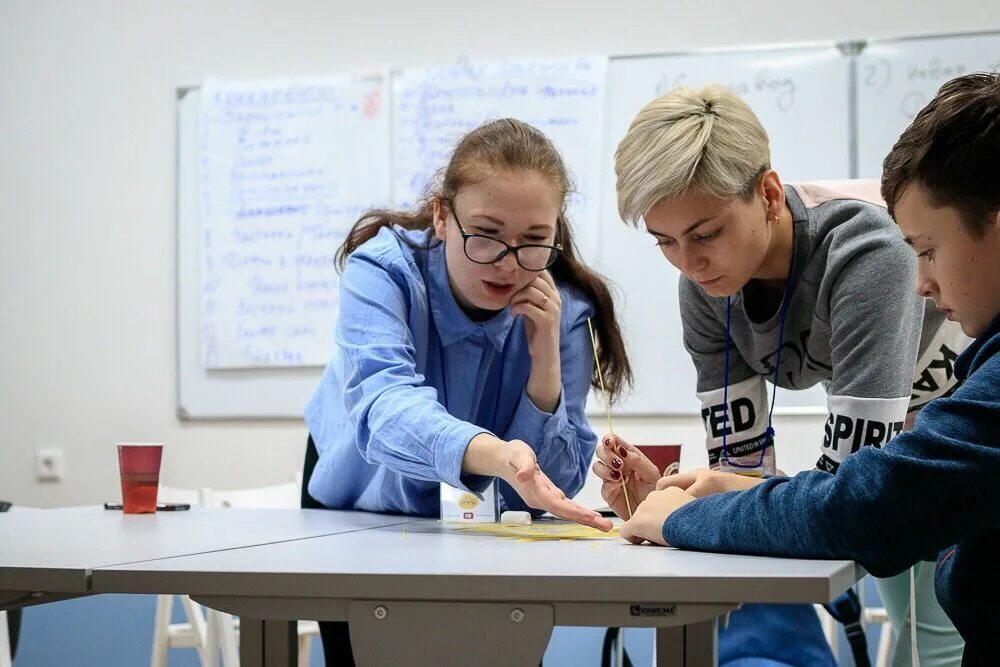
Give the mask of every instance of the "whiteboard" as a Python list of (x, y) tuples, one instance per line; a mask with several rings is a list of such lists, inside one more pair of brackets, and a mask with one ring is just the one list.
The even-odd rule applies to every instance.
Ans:
[(464, 62), (456, 66), (407, 68), (395, 77), (393, 88), (393, 190), (395, 205), (408, 209), (419, 201), (437, 172), (443, 168), (461, 136), (488, 121), (508, 117), (519, 119), (541, 130), (559, 151), (575, 184), (567, 210), (582, 257), (589, 259), (594, 255), (599, 224), (599, 198), (600, 193), (603, 121), (607, 64), (607, 57), (558, 59), (515, 59), (492, 62)]
[[(648, 235), (621, 222), (617, 212), (613, 153), (637, 112), (650, 100), (680, 84), (692, 87), (721, 82), (743, 96), (761, 120), (771, 139), (772, 165), (785, 182), (848, 178), (850, 174), (850, 61), (834, 44), (805, 47), (612, 59), (609, 65), (608, 105), (605, 144), (605, 171), (603, 184), (599, 269), (618, 286), (618, 306), (635, 373), (635, 390), (617, 406), (615, 411), (624, 414), (698, 414), (701, 407), (695, 395), (696, 374), (683, 344), (678, 302), (678, 271), (669, 265)], [(819, 412), (826, 411), (826, 394), (820, 386), (804, 391), (779, 391), (775, 409), (779, 412), (789, 407)]]
[(199, 222), (199, 130), (200, 90), (187, 89), (178, 92), (177, 123), (178, 158), (177, 179), (177, 232), (178, 250), (177, 315), (178, 415), (181, 419), (200, 418), (257, 418), (261, 417), (300, 418), (305, 405), (318, 383), (323, 368), (308, 367), (226, 369), (208, 370), (202, 360), (201, 322), (200, 315), (202, 306), (201, 229)]
[(245, 82), (208, 81), (201, 87), (197, 161), (202, 283), (201, 335), (203, 364), (210, 370), (286, 366), (325, 366), (330, 356), (330, 339), (339, 309), (339, 278), (333, 266), (333, 254), (363, 210), (389, 204), (389, 143), (388, 72), (361, 76), (344, 75)]
[(902, 39), (869, 42), (857, 59), (857, 108), (858, 176), (862, 178), (880, 178), (883, 160), (903, 131), (918, 113), (934, 96), (941, 85), (949, 79), (976, 71), (991, 71), (1000, 66), (1000, 33)]
[[(579, 80), (606, 81), (602, 94), (580, 95), (578, 112), (563, 134), (546, 127), (574, 170), (581, 195), (574, 203), (585, 242), (584, 254), (612, 281), (636, 373), (637, 389), (614, 409), (616, 413), (634, 415), (698, 414), (699, 406), (694, 395), (695, 371), (683, 346), (677, 303), (677, 275), (644, 234), (618, 221), (614, 187), (613, 152), (638, 108), (674, 84), (726, 83), (746, 96), (771, 135), (774, 166), (785, 181), (851, 178), (852, 59), (841, 54), (834, 45), (618, 58), (604, 59), (563, 59), (569, 63), (598, 63), (573, 75)], [(190, 88), (178, 95), (178, 320), (178, 414), (183, 418), (299, 418), (321, 375), (320, 367), (205, 368), (201, 335), (202, 284), (199, 215), (199, 90)], [(405, 125), (400, 122), (408, 112), (395, 96), (405, 90), (426, 90), (429, 75), (454, 68), (410, 69), (410, 79), (397, 74), (387, 101), (393, 110), (389, 170), (405, 154)], [(780, 392), (777, 411), (825, 411), (825, 396), (820, 388), (803, 392)], [(412, 197), (401, 188), (402, 171), (390, 171), (393, 202), (409, 201)], [(590, 414), (604, 411), (599, 397), (591, 396)], [(500, 115), (504, 107), (478, 112)]]

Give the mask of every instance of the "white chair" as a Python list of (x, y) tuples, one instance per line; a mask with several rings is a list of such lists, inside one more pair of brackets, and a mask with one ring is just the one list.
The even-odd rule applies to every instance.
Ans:
[[(296, 508), (300, 507), (302, 477), (301, 472), (297, 472), (292, 482), (268, 486), (244, 489), (222, 490), (211, 490), (205, 505), (212, 507), (241, 508)], [(228, 614), (209, 609), (208, 614), (210, 625), (216, 629), (223, 655), (223, 666), (228, 667), (238, 666), (238, 640), (239, 620)], [(311, 648), (311, 639), (319, 634), (318, 622), (313, 621), (298, 621), (299, 667), (308, 667)]]
[[(158, 595), (151, 667), (166, 667), (168, 648), (196, 648), (202, 667), (219, 667), (221, 654), (221, 664), (226, 667), (239, 667), (238, 632), (239, 620), (229, 614), (201, 606), (185, 595)], [(158, 494), (158, 502), (186, 502), (194, 506), (234, 508), (298, 508), (300, 503), (301, 473), (296, 473), (293, 481), (281, 484), (247, 489), (219, 490), (204, 488), (196, 490), (182, 489), (161, 485)], [(299, 649), (299, 667), (308, 667), (311, 648), (311, 638), (320, 634), (316, 621), (300, 621), (298, 625)], [(172, 606), (175, 596), (182, 603), (187, 619), (186, 623), (171, 623)]]
[(226, 490), (208, 489), (204, 502), (207, 507), (240, 508), (296, 508), (300, 507), (301, 491), (301, 473), (296, 473), (294, 481), (274, 485), (250, 488)]
[(877, 623), (882, 625), (879, 636), (879, 640), (876, 657), (875, 667), (889, 667), (893, 643), (893, 630), (886, 609), (881, 607), (875, 608), (864, 608), (863, 613), (864, 624)]
[(4, 611), (0, 611), (0, 667), (12, 667), (11, 646), (9, 632), (7, 613)]
[(858, 588), (862, 607), (862, 626), (867, 630), (868, 624), (880, 624), (879, 640), (876, 653), (875, 667), (889, 667), (894, 643), (894, 631), (886, 609), (883, 607), (867, 606), (867, 586), (861, 584)]
[(840, 624), (837, 620), (832, 617), (822, 605), (814, 605), (819, 617), (824, 636), (831, 649), (834, 659), (839, 663), (839, 635), (838, 631)]
[[(186, 595), (159, 595), (157, 597), (150, 667), (166, 667), (168, 663), (168, 652), (170, 648), (195, 648), (203, 665), (213, 664), (208, 655), (206, 619), (201, 607)], [(203, 505), (208, 489), (186, 489), (160, 484), (157, 495), (157, 501), (171, 503), (187, 503), (194, 507)], [(181, 602), (187, 621), (186, 623), (171, 623), (174, 599)]]
[[(884, 608), (864, 607), (862, 617), (862, 627), (871, 624), (881, 624), (879, 639), (876, 656), (875, 667), (889, 667), (893, 641), (893, 632), (887, 613)], [(840, 625), (821, 605), (815, 605), (819, 615), (824, 635), (831, 648), (835, 659), (839, 662), (839, 634), (838, 630)]]

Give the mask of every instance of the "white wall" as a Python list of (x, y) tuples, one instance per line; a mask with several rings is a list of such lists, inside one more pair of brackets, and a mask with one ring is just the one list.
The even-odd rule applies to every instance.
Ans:
[[(20, 503), (47, 506), (100, 501), (118, 496), (114, 441), (126, 439), (165, 440), (164, 479), (173, 484), (231, 487), (284, 481), (300, 466), (306, 432), (300, 422), (180, 423), (175, 416), (175, 87), (200, 83), (205, 76), (244, 78), (324, 73), (379, 67), (452, 62), (459, 54), (475, 58), (662, 52), (687, 48), (1000, 29), (1000, 4), (984, 1), (842, 0), (734, 2), (712, 9), (703, 0), (620, 2), (577, 0), (572, 2), (376, 1), (351, 3), (310, 0), (212, 2), (169, 0), (72, 1), (0, 0), (0, 435), (0, 496)], [(690, 442), (685, 464), (704, 463), (701, 428), (696, 419), (618, 420), (618, 431), (631, 440)], [(789, 468), (814, 460), (822, 418), (781, 418), (778, 441), (801, 453), (793, 459), (779, 451), (779, 463)], [(55, 446), (66, 451), (67, 476), (60, 484), (38, 484), (33, 477), (34, 450)]]

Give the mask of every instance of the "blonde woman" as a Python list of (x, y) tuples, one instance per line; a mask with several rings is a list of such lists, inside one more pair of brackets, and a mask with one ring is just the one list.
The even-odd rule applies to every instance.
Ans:
[[(833, 473), (847, 456), (865, 446), (881, 447), (904, 429), (908, 419), (928, 401), (954, 389), (951, 362), (969, 342), (959, 327), (911, 291), (915, 276), (911, 253), (878, 195), (876, 183), (784, 185), (770, 161), (768, 135), (749, 106), (725, 87), (710, 86), (697, 90), (678, 88), (650, 102), (635, 118), (616, 153), (618, 204), (622, 219), (637, 225), (640, 220), (665, 259), (681, 271), (679, 290), (684, 343), (697, 369), (697, 394), (702, 404), (711, 470), (695, 471), (672, 479), (694, 496), (750, 488), (776, 472), (771, 414), (765, 379), (782, 388), (803, 389), (821, 382), (827, 386), (829, 412), (816, 468)], [(805, 606), (749, 606), (734, 615), (720, 637), (720, 664), (833, 664), (812, 609)], [(600, 444), (594, 470), (604, 481), (605, 500), (621, 514), (620, 481), (624, 477), (634, 498), (643, 499), (656, 485), (655, 469), (631, 446), (609, 435)], [(959, 664), (963, 642), (933, 599), (933, 567), (925, 567), (920, 578), (918, 629), (932, 633), (942, 664)], [(908, 600), (887, 596), (887, 604), (899, 628)]]

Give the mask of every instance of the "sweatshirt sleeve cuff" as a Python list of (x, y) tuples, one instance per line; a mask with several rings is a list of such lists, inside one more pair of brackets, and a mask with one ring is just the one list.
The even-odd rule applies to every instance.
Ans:
[(697, 532), (699, 523), (697, 518), (699, 513), (698, 506), (704, 504), (702, 501), (707, 499), (699, 499), (684, 505), (673, 512), (664, 522), (662, 529), (662, 536), (668, 546), (684, 548), (692, 546), (694, 541), (693, 537)]
[(507, 433), (508, 439), (519, 439), (527, 443), (535, 452), (537, 456), (541, 454), (541, 448), (544, 443), (552, 440), (558, 434), (568, 426), (568, 419), (564, 399), (565, 392), (561, 390), (558, 402), (552, 413), (544, 412), (535, 405), (524, 388)]
[(433, 448), (434, 454), (434, 466), (439, 476), (440, 480), (456, 488), (478, 494), (486, 490), (493, 478), (488, 476), (462, 473), (461, 468), (465, 453), (470, 441), (477, 435), (491, 432), (478, 426), (465, 422), (457, 421), (442, 432), (436, 437)]

